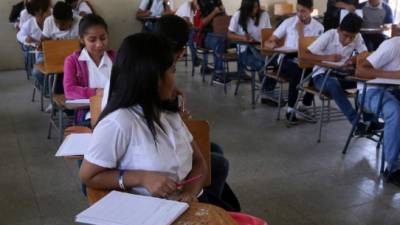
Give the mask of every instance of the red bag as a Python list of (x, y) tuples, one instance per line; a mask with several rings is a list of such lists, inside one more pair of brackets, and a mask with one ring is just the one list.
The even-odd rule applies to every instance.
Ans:
[(196, 10), (194, 17), (194, 26), (196, 30), (196, 32), (194, 38), (194, 42), (195, 42), (197, 47), (204, 47), (204, 44), (205, 34), (203, 31), (202, 33), (203, 25), (201, 18), (201, 12), (200, 10)]

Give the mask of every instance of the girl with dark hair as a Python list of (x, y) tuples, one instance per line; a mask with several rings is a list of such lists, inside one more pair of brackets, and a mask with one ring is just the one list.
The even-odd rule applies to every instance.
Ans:
[[(243, 0), (240, 9), (232, 17), (230, 22), (228, 34), (228, 38), (233, 41), (246, 42), (244, 43), (261, 42), (261, 30), (265, 28), (271, 28), (270, 19), (268, 13), (264, 11), (260, 8), (260, 4), (259, 0)], [(265, 57), (262, 57), (258, 50), (251, 46), (243, 45), (239, 45), (240, 58), (240, 62), (245, 66), (251, 67), (253, 69), (259, 71), (263, 67), (264, 63)]]
[[(138, 194), (165, 198), (175, 196), (174, 199), (187, 202), (196, 201), (202, 190), (203, 184), (207, 178), (207, 169), (203, 158), (191, 135), (178, 113), (173, 113), (163, 108), (161, 102), (172, 98), (175, 87), (175, 61), (169, 40), (159, 35), (148, 33), (140, 33), (127, 37), (120, 48), (112, 71), (109, 102), (102, 113), (93, 133), (92, 142), (85, 156), (80, 172), (80, 178), (87, 186), (98, 189), (119, 189)], [(186, 185), (182, 189), (178, 188), (177, 182), (195, 177), (200, 176), (196, 182)]]
[[(95, 93), (101, 94), (106, 84), (110, 80), (111, 71), (115, 57), (114, 51), (108, 49), (108, 27), (104, 19), (97, 15), (89, 14), (82, 18), (79, 25), (79, 33), (82, 49), (67, 57), (64, 64), (64, 76), (63, 80), (64, 92), (66, 99), (87, 99), (97, 94)], [(84, 121), (84, 114), (77, 113), (77, 123)]]

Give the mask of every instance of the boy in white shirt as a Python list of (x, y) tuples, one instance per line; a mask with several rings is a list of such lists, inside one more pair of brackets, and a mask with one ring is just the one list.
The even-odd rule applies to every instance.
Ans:
[(76, 16), (80, 16), (82, 17), (88, 14), (90, 14), (94, 13), (91, 5), (90, 2), (89, 2), (85, 0), (65, 0), (65, 2), (71, 6), (73, 11), (73, 15)]
[(137, 11), (136, 16), (138, 19), (143, 21), (143, 31), (149, 32), (153, 32), (155, 24), (155, 20), (143, 20), (148, 17), (152, 17), (156, 18), (160, 17), (164, 15), (174, 14), (174, 1), (172, 0), (141, 0), (139, 7)]
[[(354, 64), (356, 57), (351, 57), (354, 52), (361, 53), (367, 51), (367, 49), (360, 33), (359, 34), (363, 21), (359, 16), (353, 13), (349, 13), (342, 21), (338, 29), (333, 29), (328, 31), (319, 37), (308, 49), (305, 55), (304, 59), (314, 61), (326, 61), (341, 62), (349, 66)], [(336, 77), (330, 76), (325, 80), (325, 74), (327, 70), (326, 68), (315, 66), (313, 72), (313, 85), (319, 90), (323, 87), (323, 92), (328, 94), (333, 98), (337, 105), (344, 114), (351, 124), (356, 118), (356, 112), (346, 95), (344, 89), (356, 87), (354, 82), (349, 83), (342, 80), (338, 80)]]
[(71, 6), (61, 1), (56, 3), (53, 10), (53, 15), (47, 18), (44, 23), (42, 41), (46, 40), (67, 39), (79, 39), (79, 26), (80, 16), (73, 16), (72, 10)]
[[(384, 128), (384, 141), (383, 148), (387, 167), (384, 175), (386, 176), (388, 182), (390, 182), (400, 187), (400, 161), (399, 163), (400, 145), (399, 131), (400, 125), (400, 102), (398, 96), (396, 99), (395, 93), (385, 90), (378, 86), (368, 85), (365, 97), (364, 107), (367, 111), (375, 113), (379, 111), (381, 115), (376, 115), (383, 117), (385, 123)], [(373, 79), (374, 78), (381, 78), (400, 79), (400, 37), (395, 37), (382, 43), (379, 48), (364, 61), (361, 64), (360, 76)], [(381, 96), (383, 96), (382, 101), (382, 105), (379, 105)], [(364, 95), (361, 88), (361, 95)]]
[(190, 0), (183, 3), (182, 4), (177, 10), (175, 14), (176, 15), (186, 20), (189, 24), (193, 25), (193, 21), (196, 9), (197, 11), (199, 7), (198, 8), (197, 0)]
[[(297, 15), (294, 16), (287, 19), (276, 29), (271, 37), (266, 44), (266, 48), (272, 49), (276, 48), (282, 39), (285, 39), (284, 47), (292, 49), (298, 49), (299, 38), (301, 37), (318, 36), (323, 33), (323, 25), (316, 20), (312, 18), (311, 14), (313, 11), (313, 0), (298, 0), (297, 9)], [(283, 60), (282, 69), (282, 74), (284, 74), (288, 77), (289, 81), (288, 106), (286, 116), (287, 120), (292, 124), (297, 123), (294, 107), (298, 96), (297, 86), (301, 80), (302, 70), (298, 65), (296, 61), (297, 54), (290, 54), (283, 57), (279, 57), (278, 61)], [(271, 91), (275, 89), (276, 80), (272, 79), (266, 79), (264, 91)], [(313, 95), (306, 93), (303, 99), (303, 105), (310, 106), (313, 99)]]

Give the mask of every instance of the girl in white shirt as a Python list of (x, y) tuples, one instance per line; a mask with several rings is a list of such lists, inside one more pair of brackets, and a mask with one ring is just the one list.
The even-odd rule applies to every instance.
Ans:
[[(176, 194), (175, 199), (188, 202), (197, 200), (199, 194), (207, 177), (207, 170), (205, 162), (190, 133), (178, 114), (163, 109), (161, 102), (172, 98), (175, 87), (175, 71), (174, 58), (170, 44), (165, 38), (158, 35), (146, 33), (141, 33), (127, 37), (120, 48), (112, 71), (109, 102), (101, 115), (98, 123), (93, 132), (93, 138), (80, 170), (80, 178), (87, 186), (98, 189), (120, 189), (139, 194), (166, 198)], [(179, 188), (177, 182), (200, 175), (201, 176), (197, 181)]]

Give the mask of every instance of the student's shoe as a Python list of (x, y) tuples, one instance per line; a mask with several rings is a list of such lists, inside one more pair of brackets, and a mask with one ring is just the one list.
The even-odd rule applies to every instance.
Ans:
[(228, 75), (225, 80), (222, 75), (216, 75), (213, 80), (213, 83), (216, 84), (220, 85), (224, 85), (230, 82), (231, 82), (231, 77), (230, 79)]
[(51, 113), (52, 109), (53, 109), (52, 104), (50, 104), (46, 107), (45, 112), (47, 113)]
[(196, 67), (200, 66), (202, 64), (202, 60), (200, 58), (196, 58), (194, 61), (193, 66)]
[(365, 123), (361, 122), (359, 122), (356, 127), (355, 131), (354, 132), (354, 136), (359, 136), (361, 137), (366, 135), (367, 131), (367, 125)]
[[(275, 95), (275, 91), (273, 90), (271, 91), (266, 91), (261, 94), (261, 103), (273, 106), (278, 106), (279, 98)], [(283, 107), (285, 106), (287, 102), (282, 98), (281, 97), (280, 106)]]
[(384, 173), (384, 175), (386, 179), (386, 181), (395, 185), (399, 187), (400, 187), (400, 170), (398, 170), (396, 171), (391, 173), (387, 172), (386, 177)]
[(203, 67), (203, 65), (200, 69), (201, 73), (207, 74), (211, 74), (215, 71), (211, 68), (209, 67)]
[(384, 127), (384, 123), (376, 122), (372, 121), (374, 122), (370, 122), (367, 128), (367, 133), (370, 134), (374, 134), (374, 133), (383, 131)]
[(296, 125), (298, 122), (298, 118), (297, 120), (296, 113), (294, 112), (287, 112), (286, 114), (286, 118), (289, 124), (292, 125)]

